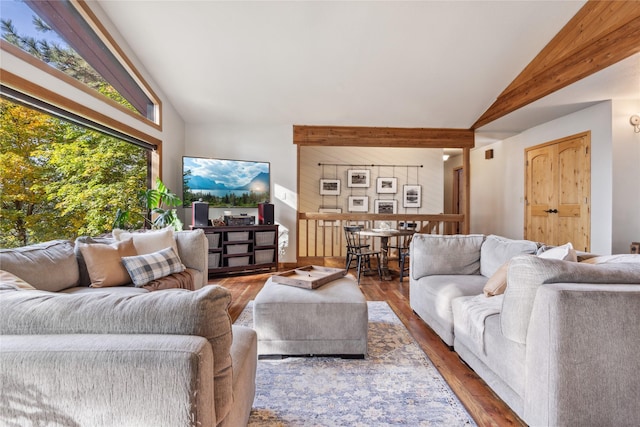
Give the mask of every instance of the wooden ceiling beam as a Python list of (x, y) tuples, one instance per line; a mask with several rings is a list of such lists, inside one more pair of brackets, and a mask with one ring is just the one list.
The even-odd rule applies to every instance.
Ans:
[(333, 126), (313, 126), (293, 125), (293, 143), (300, 145), (386, 147), (396, 148), (400, 147), (419, 148), (473, 148), (475, 143), (474, 131), (470, 129), (422, 128), (359, 127)]
[(636, 1), (600, 1), (590, 0), (580, 10), (503, 92), (484, 114), (474, 124), (471, 129), (476, 129), (588, 76), (604, 69), (628, 57), (640, 52), (640, 3)]

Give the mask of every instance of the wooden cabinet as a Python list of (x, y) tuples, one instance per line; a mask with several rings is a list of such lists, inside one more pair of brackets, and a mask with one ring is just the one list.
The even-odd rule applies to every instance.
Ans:
[(252, 225), (248, 226), (191, 226), (192, 229), (203, 229), (209, 243), (208, 255), (209, 275), (260, 270), (273, 268), (277, 270), (278, 260), (278, 225)]

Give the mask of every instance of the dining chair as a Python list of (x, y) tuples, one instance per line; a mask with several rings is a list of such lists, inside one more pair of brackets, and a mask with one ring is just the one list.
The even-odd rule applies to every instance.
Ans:
[[(414, 235), (408, 235), (400, 237), (396, 246), (390, 246), (390, 248), (396, 249), (398, 253), (399, 270), (400, 282), (403, 282), (403, 277), (408, 276), (409, 266), (408, 262), (409, 254), (409, 249), (411, 240)], [(417, 226), (416, 222), (406, 223), (401, 222), (399, 225), (401, 229), (415, 229)]]
[(346, 270), (348, 271), (353, 261), (357, 261), (356, 265), (357, 271), (357, 282), (359, 283), (361, 273), (365, 267), (367, 271), (371, 271), (371, 257), (376, 257), (378, 274), (382, 281), (382, 277), (380, 261), (380, 251), (374, 251), (370, 249), (369, 245), (363, 242), (359, 233), (362, 229), (362, 226), (344, 226), (344, 230), (347, 246)]
[[(410, 253), (409, 246), (413, 235), (409, 235), (411, 236), (406, 236), (405, 241), (402, 248), (398, 248), (399, 252), (399, 268), (400, 282), (403, 282), (403, 278), (409, 275), (409, 266), (408, 262), (410, 257)], [(439, 228), (439, 221), (429, 221), (417, 232), (420, 234), (434, 234), (434, 230), (437, 235), (438, 234)], [(415, 229), (415, 222), (413, 226)]]

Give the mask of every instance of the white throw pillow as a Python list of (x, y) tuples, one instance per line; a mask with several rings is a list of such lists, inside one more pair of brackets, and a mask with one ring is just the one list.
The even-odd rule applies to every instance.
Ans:
[(553, 259), (568, 261), (577, 262), (577, 256), (576, 252), (573, 248), (572, 244), (569, 242), (564, 245), (555, 247), (554, 247), (545, 251), (538, 255), (540, 258)]
[(147, 254), (157, 252), (168, 247), (172, 247), (177, 255), (178, 251), (177, 246), (174, 236), (173, 228), (170, 226), (163, 229), (144, 232), (129, 232), (124, 230), (114, 229), (112, 233), (114, 238), (119, 241), (120, 241), (132, 238), (134, 246), (138, 255)]

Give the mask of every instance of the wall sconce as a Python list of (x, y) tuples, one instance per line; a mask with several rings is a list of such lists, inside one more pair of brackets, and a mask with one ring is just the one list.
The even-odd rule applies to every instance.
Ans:
[(634, 127), (634, 131), (637, 133), (640, 133), (640, 116), (638, 115), (632, 115), (630, 118), (630, 124)]
[(445, 162), (449, 159), (450, 155), (444, 154), (443, 157), (443, 161), (445, 161)]

